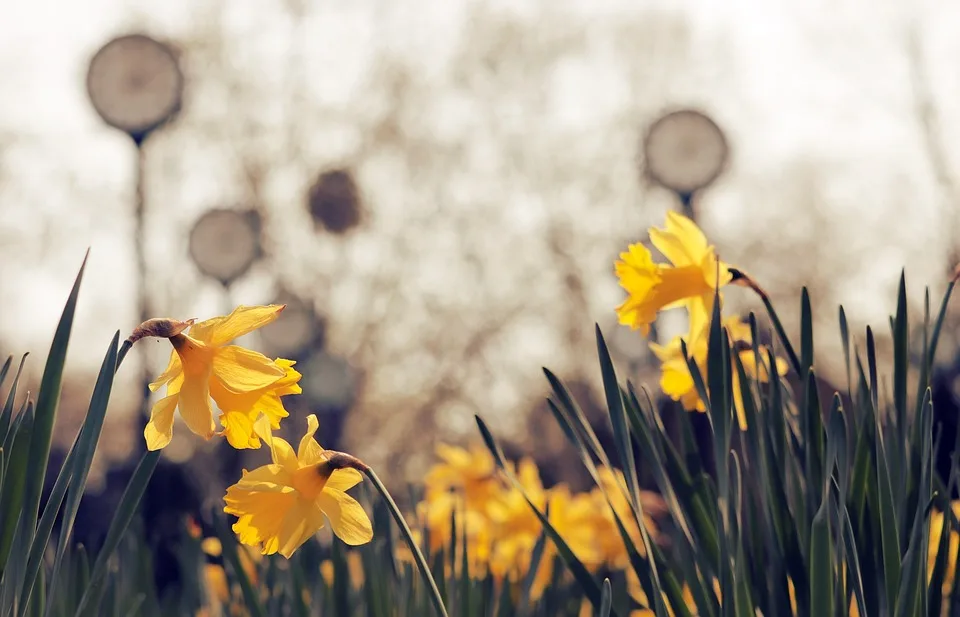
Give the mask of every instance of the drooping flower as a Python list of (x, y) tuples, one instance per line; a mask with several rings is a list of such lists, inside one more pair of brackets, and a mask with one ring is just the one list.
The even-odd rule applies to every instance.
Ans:
[(674, 212), (668, 212), (665, 229), (651, 228), (649, 232), (651, 243), (669, 260), (669, 264), (654, 263), (650, 250), (640, 243), (630, 245), (614, 266), (621, 286), (628, 292), (628, 298), (616, 309), (621, 324), (640, 330), (645, 337), (648, 333), (650, 325), (656, 318), (659, 311), (684, 305), (692, 300), (697, 300), (711, 307), (716, 288), (726, 285), (732, 278), (728, 266), (718, 260), (713, 246), (708, 244), (703, 232), (688, 218)]
[[(167, 369), (149, 386), (153, 392), (166, 384), (166, 396), (154, 405), (144, 435), (149, 450), (158, 450), (168, 445), (172, 437), (174, 413), (177, 409), (190, 430), (208, 440), (217, 432), (211, 401), (211, 396), (223, 413), (221, 417), (227, 437), (235, 447), (259, 447), (259, 441), (252, 429), (253, 421), (261, 412), (266, 414), (274, 425), (285, 415), (278, 397), (299, 392), (299, 374), (291, 368), (293, 362), (282, 360), (274, 361), (259, 353), (228, 343), (274, 321), (283, 309), (284, 305), (250, 306), (239, 306), (228, 316), (218, 317), (194, 324), (185, 333), (183, 327), (167, 328), (169, 320), (151, 320), (155, 327), (139, 327), (132, 338), (146, 336), (164, 336), (170, 340), (174, 348)], [(181, 327), (191, 322), (175, 322)]]
[(273, 462), (249, 472), (245, 470), (241, 479), (226, 491), (224, 512), (239, 517), (232, 527), (241, 543), (259, 548), (263, 554), (279, 553), (288, 558), (329, 520), (334, 534), (348, 545), (362, 545), (374, 537), (371, 522), (361, 505), (345, 492), (364, 479), (358, 469), (366, 467), (352, 456), (338, 452), (324, 450), (314, 438), (319, 425), (316, 416), (312, 414), (307, 417), (308, 427), (296, 453), (286, 440), (270, 435), (269, 427), (263, 427), (262, 418), (257, 428), (270, 447)]
[(301, 374), (292, 368), (295, 361), (279, 358), (274, 362), (285, 372), (284, 376), (266, 388), (237, 394), (228, 390), (218, 381), (211, 382), (211, 395), (222, 411), (220, 418), (222, 433), (235, 449), (260, 448), (261, 442), (253, 426), (261, 413), (267, 417), (273, 430), (280, 429), (280, 420), (290, 415), (284, 408), (280, 397), (303, 392), (299, 382)]

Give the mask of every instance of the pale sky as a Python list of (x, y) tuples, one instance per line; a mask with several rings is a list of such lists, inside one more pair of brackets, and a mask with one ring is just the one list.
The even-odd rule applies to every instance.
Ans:
[[(319, 3), (317, 13), (300, 30), (315, 96), (326, 105), (354, 106), (378, 49), (413, 67), (427, 84), (443, 75), (460, 40), (471, 30), (467, 7), (484, 6), (532, 29), (545, 16), (591, 33), (584, 53), (563, 58), (543, 84), (547, 110), (536, 118), (538, 135), (557, 138), (617, 125), (640, 98), (647, 109), (692, 105), (709, 110), (733, 145), (729, 171), (702, 197), (703, 225), (721, 253), (749, 261), (744, 241), (790, 234), (822, 239), (826, 244), (808, 259), (854, 263), (839, 298), (854, 321), (882, 325), (894, 307), (894, 285), (904, 265), (915, 298), (931, 283), (935, 303), (942, 292), (944, 243), (958, 232), (925, 156), (915, 114), (906, 44), (908, 29), (916, 22), (952, 174), (960, 173), (960, 75), (955, 64), (960, 55), (960, 6), (954, 3), (862, 0), (833, 2), (593, 0), (539, 1), (363, 0)], [(133, 326), (131, 222), (133, 148), (125, 137), (104, 126), (87, 101), (83, 83), (88, 58), (109, 38), (137, 30), (174, 41), (190, 31), (196, 3), (185, 0), (157, 3), (104, 0), (83, 3), (6, 1), (0, 26), (0, 77), (5, 95), (0, 102), (0, 273), (0, 338), (12, 352), (31, 350), (38, 369), (85, 247), (92, 247), (69, 361), (83, 367), (98, 363), (115, 328), (126, 335)], [(177, 170), (177, 157), (209, 158), (207, 170), (158, 189), (147, 198), (157, 236), (148, 251), (153, 269), (189, 270), (180, 246), (163, 238), (179, 238), (203, 209), (232, 197), (217, 172), (216, 153), (194, 139), (172, 151), (162, 139), (178, 139), (175, 125), (157, 139), (155, 167)], [(629, 83), (622, 67), (630, 65), (606, 35), (617, 22), (629, 23), (640, 7), (687, 16), (692, 38), (682, 75), (648, 90)], [(250, 43), (237, 48), (233, 61), (262, 76), (267, 91), (285, 60), (293, 30), (289, 21), (266, 12), (264, 3), (242, 0), (229, 3), (225, 31)], [(191, 273), (183, 278), (185, 317), (206, 317), (220, 312), (225, 303), (217, 288)], [(474, 119), (457, 98), (437, 89), (437, 107), (426, 116), (454, 136)], [(510, 192), (516, 229), (539, 224), (544, 198)], [(270, 300), (271, 283), (256, 273), (233, 293), (235, 303), (254, 304)], [(657, 190), (647, 193), (646, 213), (630, 215), (637, 237), (672, 202)], [(613, 279), (598, 284), (594, 319), (605, 322), (620, 296)], [(810, 223), (797, 194), (812, 185), (827, 214), (826, 223)], [(348, 129), (330, 132), (318, 148), (348, 152), (358, 137)], [(203, 105), (229, 105), (229, 99), (194, 101), (185, 114), (215, 113)], [(751, 265), (768, 276), (797, 265), (789, 261)], [(637, 198), (637, 187), (623, 183), (620, 206)], [(531, 118), (520, 115), (501, 120), (524, 131)], [(821, 317), (835, 325), (834, 305)]]

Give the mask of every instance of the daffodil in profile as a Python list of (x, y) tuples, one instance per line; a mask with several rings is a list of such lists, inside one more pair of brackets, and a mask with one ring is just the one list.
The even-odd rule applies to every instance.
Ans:
[(285, 414), (279, 396), (299, 392), (299, 374), (291, 368), (293, 363), (282, 359), (275, 361), (259, 353), (230, 343), (234, 340), (274, 321), (283, 309), (283, 305), (264, 306), (239, 306), (231, 314), (197, 323), (159, 319), (147, 321), (136, 330), (130, 340), (134, 341), (145, 336), (157, 336), (169, 339), (174, 348), (167, 368), (149, 387), (154, 391), (166, 385), (166, 395), (154, 405), (144, 435), (149, 450), (157, 450), (166, 446), (172, 439), (174, 412), (178, 410), (187, 427), (194, 433), (207, 440), (217, 433), (211, 397), (221, 410), (224, 433), (235, 447), (259, 447), (260, 443), (253, 430), (253, 421), (263, 412), (275, 427)]
[(344, 453), (324, 450), (314, 438), (318, 425), (317, 417), (312, 414), (307, 417), (308, 427), (296, 453), (286, 440), (271, 435), (261, 418), (256, 429), (269, 443), (273, 463), (243, 473), (239, 481), (227, 489), (224, 512), (239, 517), (233, 528), (241, 543), (259, 548), (263, 554), (280, 554), (288, 558), (304, 543), (329, 521), (335, 535), (348, 545), (359, 545), (369, 542), (373, 536), (371, 521), (359, 503), (345, 492), (360, 482), (363, 477), (359, 470), (367, 467), (357, 459)]
[(630, 245), (615, 264), (615, 270), (620, 284), (628, 294), (627, 299), (616, 309), (620, 323), (639, 330), (646, 336), (659, 311), (685, 305), (694, 299), (711, 307), (716, 289), (731, 282), (732, 276), (727, 265), (719, 261), (713, 246), (708, 244), (704, 234), (691, 219), (674, 212), (668, 212), (664, 229), (651, 228), (649, 234), (651, 242), (668, 260), (669, 264), (655, 263), (649, 249), (640, 243)]

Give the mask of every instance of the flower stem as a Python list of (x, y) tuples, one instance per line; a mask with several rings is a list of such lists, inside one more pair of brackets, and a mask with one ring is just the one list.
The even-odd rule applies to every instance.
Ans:
[(366, 473), (377, 490), (387, 503), (394, 518), (397, 522), (406, 541), (410, 547), (420, 572), (429, 588), (432, 601), (436, 609), (437, 614), (443, 617), (448, 617), (440, 593), (425, 559), (420, 549), (414, 540), (412, 533), (395, 502), (373, 469), (368, 467)]

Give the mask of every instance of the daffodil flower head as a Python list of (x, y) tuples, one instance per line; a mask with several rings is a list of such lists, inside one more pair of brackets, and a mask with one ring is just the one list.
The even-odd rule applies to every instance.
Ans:
[(191, 432), (209, 440), (216, 432), (211, 396), (220, 409), (223, 433), (235, 448), (260, 447), (260, 441), (253, 429), (254, 420), (262, 413), (266, 414), (273, 426), (279, 427), (279, 419), (288, 415), (280, 402), (280, 395), (299, 393), (299, 373), (292, 369), (293, 362), (280, 359), (274, 361), (261, 354), (230, 343), (234, 340), (274, 321), (285, 305), (240, 306), (229, 315), (197, 323), (168, 320), (149, 320), (136, 330), (130, 341), (147, 336), (167, 337), (174, 347), (167, 368), (149, 387), (154, 391), (166, 385), (166, 396), (154, 405), (144, 435), (149, 450), (158, 450), (168, 445), (172, 438), (174, 413), (177, 409)]
[(314, 438), (318, 425), (317, 417), (312, 414), (307, 417), (307, 430), (296, 452), (285, 440), (271, 435), (265, 415), (258, 420), (256, 430), (269, 445), (273, 462), (252, 471), (244, 470), (242, 479), (227, 489), (224, 512), (239, 517), (233, 528), (241, 543), (259, 548), (262, 554), (280, 554), (288, 558), (329, 520), (334, 534), (348, 545), (360, 545), (368, 542), (374, 537), (371, 522), (361, 505), (345, 492), (363, 480), (360, 470), (368, 469), (361, 461), (347, 454), (324, 450)]
[(650, 250), (640, 243), (630, 245), (615, 264), (615, 270), (621, 286), (628, 294), (627, 299), (616, 309), (620, 323), (640, 330), (645, 337), (649, 332), (649, 326), (656, 318), (659, 311), (686, 305), (693, 298), (711, 306), (715, 290), (731, 282), (732, 276), (727, 265), (719, 261), (713, 246), (708, 244), (703, 232), (688, 218), (674, 212), (668, 212), (665, 229), (651, 228), (649, 234), (651, 242), (668, 260), (669, 264), (654, 263)]

